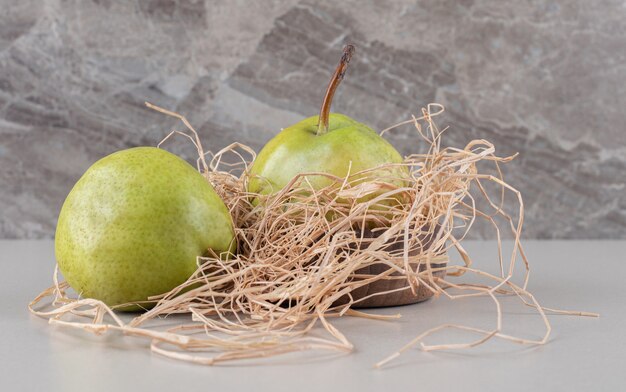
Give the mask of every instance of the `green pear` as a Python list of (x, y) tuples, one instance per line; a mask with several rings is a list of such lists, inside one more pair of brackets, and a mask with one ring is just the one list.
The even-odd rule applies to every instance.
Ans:
[[(178, 286), (191, 276), (196, 269), (197, 257), (211, 252), (217, 255), (235, 250), (234, 230), (231, 216), (225, 204), (205, 178), (183, 159), (162, 149), (150, 147), (137, 147), (113, 153), (92, 165), (77, 182), (66, 199), (60, 213), (55, 236), (55, 252), (60, 270), (71, 287), (82, 296), (101, 300), (111, 306), (133, 302), (146, 301), (148, 297), (164, 293)], [(137, 307), (128, 307), (123, 310), (133, 310)]]
[[(330, 115), (328, 132), (318, 135), (318, 116), (313, 116), (283, 130), (265, 145), (257, 157), (250, 171), (252, 175), (249, 182), (248, 191), (259, 194), (271, 194), (279, 191), (291, 181), (297, 174), (316, 172), (326, 173), (342, 178), (350, 174), (392, 163), (400, 164), (404, 160), (395, 148), (370, 128), (344, 115), (334, 113)], [(407, 168), (401, 165), (369, 172), (355, 183), (369, 180), (384, 179), (396, 184), (408, 175)], [(333, 180), (326, 176), (308, 176), (309, 182), (315, 190), (319, 190), (332, 184)]]
[[(371, 169), (387, 164), (401, 164), (403, 159), (400, 153), (389, 143), (369, 127), (342, 114), (330, 113), (330, 106), (336, 89), (343, 77), (354, 50), (353, 45), (347, 45), (340, 62), (329, 84), (319, 116), (313, 116), (284, 129), (265, 145), (258, 155), (250, 170), (250, 178), (248, 184), (248, 192), (264, 195), (276, 193), (282, 189), (298, 174), (318, 172), (330, 174), (342, 178), (364, 170)], [(367, 181), (384, 181), (401, 187), (409, 174), (406, 166), (396, 165), (374, 170), (358, 178), (353, 178), (353, 185)], [(333, 180), (327, 177), (315, 175), (307, 178), (309, 183), (301, 185), (319, 190), (332, 184)]]

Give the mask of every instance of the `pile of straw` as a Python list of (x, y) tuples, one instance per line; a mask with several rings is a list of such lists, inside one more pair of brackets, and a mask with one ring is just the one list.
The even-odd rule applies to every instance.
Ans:
[[(545, 312), (555, 310), (543, 308), (527, 290), (529, 267), (520, 241), (523, 219), (523, 205), (520, 192), (503, 181), (500, 165), (514, 157), (496, 157), (494, 145), (485, 140), (474, 140), (463, 148), (441, 148), (442, 133), (433, 122), (433, 117), (443, 112), (443, 106), (432, 104), (423, 110), (422, 116), (398, 125), (410, 123), (429, 148), (426, 153), (408, 156), (404, 162), (412, 174), (403, 186), (391, 185), (393, 178), (358, 184), (352, 178), (362, 178), (363, 173), (355, 173), (345, 178), (334, 178), (322, 173), (312, 173), (296, 178), (278, 194), (263, 197), (246, 193), (247, 170), (254, 159), (254, 152), (246, 146), (234, 144), (216, 153), (209, 162), (195, 131), (183, 116), (147, 104), (152, 108), (182, 120), (189, 131), (171, 133), (186, 135), (198, 149), (198, 168), (226, 202), (234, 220), (239, 247), (237, 256), (226, 259), (217, 255), (198, 258), (198, 269), (187, 282), (170, 292), (155, 298), (156, 306), (127, 322), (125, 317), (98, 300), (68, 295), (68, 283), (60, 282), (55, 271), (54, 285), (35, 298), (29, 306), (34, 314), (48, 318), (50, 323), (101, 334), (112, 330), (149, 340), (152, 351), (171, 358), (208, 365), (227, 361), (271, 356), (300, 350), (321, 349), (350, 351), (353, 347), (347, 337), (331, 323), (334, 317), (351, 316), (378, 319), (391, 318), (356, 310), (355, 305), (368, 298), (355, 298), (350, 294), (374, 281), (405, 278), (409, 284), (396, 290), (424, 290), (453, 299), (482, 296), (493, 299), (496, 309), (495, 326), (488, 330), (448, 324), (428, 330), (376, 365), (381, 366), (418, 343), (423, 350), (453, 349), (475, 346), (495, 337), (523, 344), (544, 344), (549, 336), (551, 328)], [(499, 297), (512, 294), (538, 312), (546, 326), (541, 339), (518, 338), (504, 333)], [(471, 257), (463, 248), (462, 241), (477, 219), (484, 219), (495, 227), (500, 274), (490, 274), (473, 266)], [(473, 332), (479, 339), (460, 344), (426, 345), (424, 339), (435, 332), (450, 328)], [(334, 181), (334, 185), (322, 190), (307, 189), (308, 178), (324, 174)], [(503, 230), (510, 231), (515, 248), (508, 258), (503, 255), (500, 237)], [(184, 314), (191, 319), (174, 327), (164, 327), (164, 318), (173, 314)], [(489, 279), (492, 285), (465, 284), (460, 276), (469, 273)], [(388, 267), (379, 275), (362, 275), (363, 268), (382, 263)], [(518, 284), (513, 282), (513, 272), (520, 259), (526, 269)], [(506, 212), (505, 196), (512, 193), (516, 205), (512, 213)], [(499, 188), (498, 198), (494, 201), (485, 188), (487, 182)], [(494, 175), (479, 171), (478, 163), (492, 165)], [(446, 256), (451, 252), (459, 253), (461, 261), (453, 264)], [(239, 164), (225, 164), (227, 154), (236, 154)], [(477, 210), (477, 197), (490, 208), (488, 212)], [(328, 333), (324, 336), (311, 332), (320, 325)], [(389, 248), (390, 241), (401, 241), (402, 247)], [(377, 234), (364, 236), (366, 229)], [(380, 205), (388, 206), (383, 214)]]

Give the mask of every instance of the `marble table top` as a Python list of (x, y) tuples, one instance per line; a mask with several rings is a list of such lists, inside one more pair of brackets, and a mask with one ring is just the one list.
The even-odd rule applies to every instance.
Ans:
[[(114, 391), (135, 390), (182, 391), (203, 389), (217, 391), (254, 390), (258, 391), (401, 390), (472, 391), (552, 391), (625, 390), (626, 383), (623, 372), (626, 367), (626, 313), (623, 301), (626, 296), (623, 281), (626, 276), (626, 241), (603, 242), (599, 241), (529, 241), (524, 244), (532, 266), (530, 289), (544, 306), (601, 313), (599, 318), (554, 315), (549, 317), (553, 329), (549, 342), (542, 346), (524, 346), (495, 340), (475, 349), (459, 351), (428, 352), (412, 349), (382, 369), (373, 369), (374, 364), (426, 329), (447, 322), (461, 322), (467, 325), (488, 327), (494, 323), (493, 304), (484, 299), (451, 301), (441, 298), (410, 306), (373, 310), (377, 314), (401, 314), (402, 318), (392, 321), (375, 321), (346, 317), (333, 322), (356, 345), (353, 353), (304, 352), (281, 357), (242, 363), (230, 363), (212, 367), (188, 364), (151, 354), (146, 342), (114, 333), (97, 337), (82, 331), (72, 331), (48, 325), (45, 320), (31, 315), (25, 305), (50, 283), (54, 262), (53, 241), (6, 241), (0, 241), (0, 258), (3, 269), (0, 279), (0, 386), (3, 391)], [(507, 303), (504, 309), (504, 326), (506, 331), (535, 339), (541, 337), (544, 331), (540, 320), (531, 309)], [(495, 258), (494, 242), (468, 242), (466, 246), (477, 263), (492, 263)], [(433, 337), (430, 343), (453, 339), (468, 339), (467, 335)]]

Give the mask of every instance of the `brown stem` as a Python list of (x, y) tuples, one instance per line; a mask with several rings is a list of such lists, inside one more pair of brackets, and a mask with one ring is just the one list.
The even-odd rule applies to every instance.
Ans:
[(355, 45), (349, 44), (344, 47), (342, 57), (331, 79), (327, 88), (320, 112), (318, 123), (317, 135), (321, 135), (327, 132), (329, 127), (329, 117), (332, 100), (336, 90), (343, 78), (351, 58), (355, 50)]

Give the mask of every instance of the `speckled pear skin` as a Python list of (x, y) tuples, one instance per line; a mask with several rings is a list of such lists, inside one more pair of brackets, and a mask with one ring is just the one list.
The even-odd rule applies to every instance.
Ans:
[[(234, 231), (231, 217), (226, 206), (205, 178), (189, 164), (177, 156), (164, 150), (151, 147), (138, 147), (117, 152), (100, 160), (88, 169), (71, 190), (61, 209), (55, 236), (55, 254), (62, 274), (73, 289), (83, 297), (96, 298), (111, 306), (125, 303), (145, 300), (150, 296), (167, 292), (185, 281), (196, 270), (196, 258), (211, 249), (217, 253), (234, 250)], [(123, 310), (135, 310), (131, 306)]]
[[(311, 172), (324, 172), (343, 178), (347, 175), (349, 170), (351, 174), (390, 163), (401, 163), (403, 158), (393, 146), (369, 127), (342, 114), (331, 113), (329, 119), (329, 131), (321, 135), (317, 135), (318, 115), (308, 118), (283, 130), (267, 143), (258, 155), (250, 171), (249, 192), (265, 195), (277, 192), (286, 186), (297, 174)], [(373, 172), (362, 180), (373, 179), (408, 178), (408, 169), (402, 165), (380, 172)], [(315, 190), (331, 185), (333, 181), (323, 176), (312, 176), (307, 178)], [(388, 181), (401, 186), (402, 180)]]

